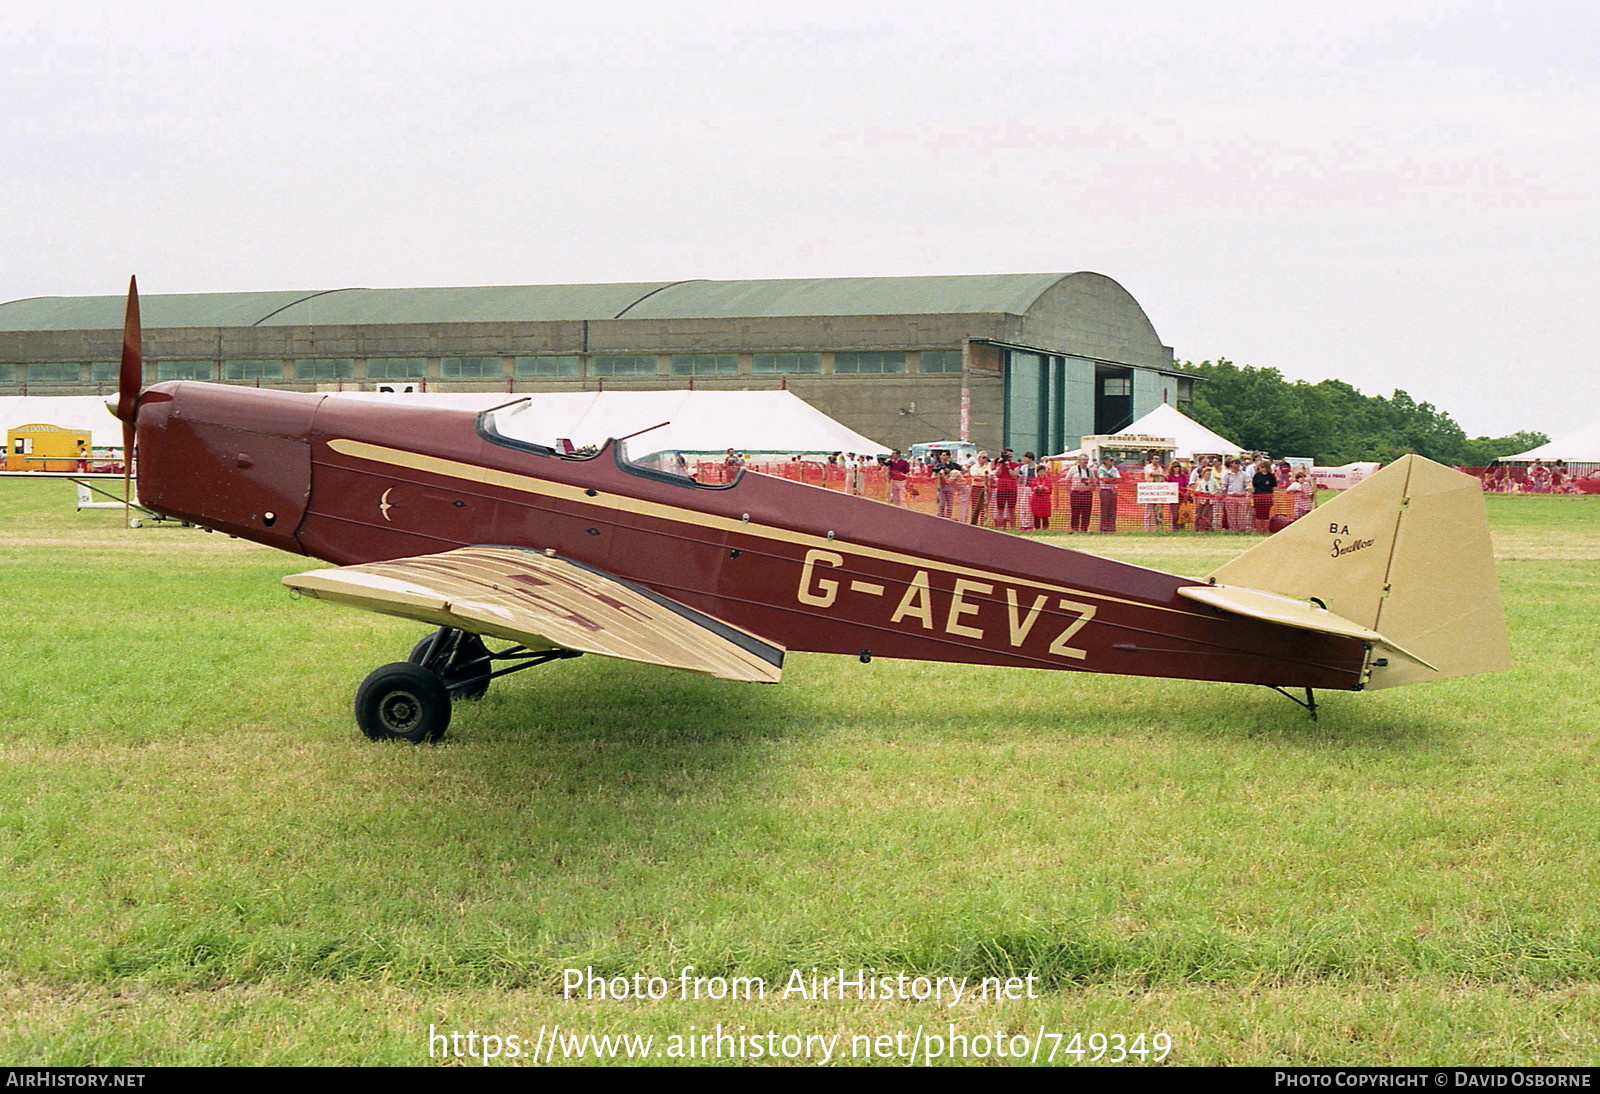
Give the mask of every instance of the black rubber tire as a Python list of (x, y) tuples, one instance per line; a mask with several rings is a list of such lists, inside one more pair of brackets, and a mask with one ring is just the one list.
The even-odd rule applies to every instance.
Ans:
[(452, 700), (479, 700), (487, 693), (491, 681), (486, 677), (479, 679), (464, 687), (460, 686), (463, 680), (483, 675), (492, 668), (492, 664), (481, 661), (489, 656), (489, 652), (481, 637), (468, 633), (460, 633), (454, 651), (446, 663), (426, 666), (425, 656), (434, 638), (433, 634), (426, 635), (414, 645), (407, 659), (408, 663), (429, 667), (440, 677), (449, 691)]
[(416, 743), (432, 742), (442, 737), (448, 728), (451, 715), (450, 696), (444, 682), (433, 672), (408, 662), (396, 662), (377, 668), (363, 680), (355, 695), (354, 712), (358, 726), (367, 737), (377, 741), (404, 740)]

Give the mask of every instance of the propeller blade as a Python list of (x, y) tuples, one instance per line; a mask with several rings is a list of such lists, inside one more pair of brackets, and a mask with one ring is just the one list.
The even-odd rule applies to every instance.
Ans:
[(142, 386), (142, 334), (137, 291), (136, 277), (130, 277), (122, 346), (116, 415), (122, 421), (124, 477), (125, 523), (131, 523), (132, 470), (135, 442), (135, 428), (138, 400)]
[(125, 318), (121, 358), (116, 416), (124, 422), (131, 425), (135, 419), (138, 398), (142, 387), (142, 337), (136, 279), (131, 276)]

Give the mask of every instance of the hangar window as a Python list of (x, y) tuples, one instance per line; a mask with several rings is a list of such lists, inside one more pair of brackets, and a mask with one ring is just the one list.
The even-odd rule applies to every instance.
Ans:
[(27, 366), (29, 381), (36, 383), (58, 383), (75, 382), (79, 379), (80, 369), (79, 364), (53, 363), (35, 363)]
[(1132, 394), (1132, 379), (1127, 376), (1104, 377), (1101, 382), (1103, 395), (1110, 396), (1126, 396)]
[(592, 369), (595, 376), (603, 377), (614, 376), (654, 376), (658, 372), (656, 358), (652, 355), (615, 355), (592, 357)]
[(353, 361), (346, 359), (310, 359), (295, 361), (295, 379), (300, 380), (335, 380), (350, 379), (354, 377)]
[(521, 378), (577, 378), (581, 373), (579, 357), (573, 356), (542, 356), (540, 357), (515, 357), (514, 362), (514, 376)]
[(280, 380), (284, 379), (284, 366), (282, 361), (254, 360), (236, 360), (224, 362), (223, 369), (224, 379), (231, 381), (244, 381), (265, 379)]
[(960, 350), (942, 350), (938, 351), (922, 351), (919, 356), (919, 371), (924, 374), (941, 373), (959, 373), (962, 369), (962, 355)]
[(737, 355), (731, 354), (678, 354), (671, 357), (671, 372), (676, 376), (736, 375), (738, 371)]
[(422, 378), (425, 374), (425, 360), (421, 358), (375, 358), (368, 360), (366, 370), (367, 378), (375, 380), (401, 380)]
[(444, 357), (440, 359), (439, 374), (442, 379), (497, 379), (503, 377), (502, 359), (498, 357)]
[(836, 374), (867, 374), (902, 373), (906, 371), (905, 353), (898, 351), (893, 352), (844, 352), (836, 353), (834, 370)]
[(752, 372), (758, 375), (814, 375), (821, 373), (821, 359), (818, 353), (756, 353), (752, 359)]
[(211, 361), (166, 361), (155, 363), (156, 381), (196, 380), (201, 382), (214, 380), (213, 365)]
[(91, 381), (95, 383), (117, 383), (119, 374), (119, 364), (111, 362), (96, 362), (91, 365)]
[(0, 364), (0, 382), (10, 383), (15, 381), (15, 367), (10, 364)]

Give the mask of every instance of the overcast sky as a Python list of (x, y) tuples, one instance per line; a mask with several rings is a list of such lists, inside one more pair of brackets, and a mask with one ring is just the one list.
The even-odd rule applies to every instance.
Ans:
[(1600, 9), (1590, 2), (1094, 3), (608, 3), (275, 3), (9, 4), (0, 52), (0, 298), (118, 293), (135, 271), (144, 292), (1097, 270), (1127, 287), (1180, 360), (1227, 358), (1309, 380), (1337, 377), (1375, 395), (1401, 388), (1444, 409), (1473, 436), (1536, 428), (1556, 436), (1599, 416), (1600, 276)]

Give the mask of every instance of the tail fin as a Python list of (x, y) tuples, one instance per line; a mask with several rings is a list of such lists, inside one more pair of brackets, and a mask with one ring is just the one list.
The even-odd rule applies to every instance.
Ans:
[(1508, 668), (1511, 663), (1481, 488), (1476, 480), (1415, 455), (1407, 455), (1323, 505), (1210, 575), (1214, 583), (1252, 588), (1321, 604), (1331, 613), (1375, 633), (1368, 689)]

